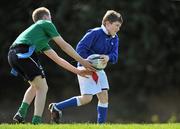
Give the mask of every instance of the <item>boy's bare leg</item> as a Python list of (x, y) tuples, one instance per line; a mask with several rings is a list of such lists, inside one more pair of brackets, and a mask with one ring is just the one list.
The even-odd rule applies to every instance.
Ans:
[(45, 78), (40, 77), (42, 76), (37, 76), (31, 83), (30, 81), (31, 85), (34, 85), (36, 90), (36, 94), (34, 102), (34, 115), (32, 121), (33, 124), (36, 124), (41, 123), (42, 116), (44, 109), (46, 98), (46, 96), (48, 89), (47, 83)]
[(36, 89), (34, 85), (31, 85), (26, 91), (24, 96), (23, 101), (24, 102), (30, 105), (34, 98), (36, 94)]
[(101, 123), (99, 124), (104, 123), (106, 122), (108, 107), (108, 91), (107, 90), (103, 90), (103, 91), (97, 94), (97, 95), (99, 102), (98, 100), (97, 111), (97, 123)]

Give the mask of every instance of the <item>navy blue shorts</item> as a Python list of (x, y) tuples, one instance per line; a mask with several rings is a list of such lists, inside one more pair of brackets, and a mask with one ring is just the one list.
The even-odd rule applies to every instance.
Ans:
[(17, 74), (20, 74), (24, 79), (28, 81), (32, 81), (35, 77), (41, 75), (43, 79), (44, 77), (45, 79), (45, 74), (41, 65), (38, 58), (37, 54), (34, 51), (33, 53), (30, 57), (23, 59), (19, 59), (16, 54), (19, 53), (24, 53), (28, 52), (29, 48), (29, 46), (27, 45), (18, 45), (9, 49), (8, 57), (8, 61), (11, 67), (19, 73)]

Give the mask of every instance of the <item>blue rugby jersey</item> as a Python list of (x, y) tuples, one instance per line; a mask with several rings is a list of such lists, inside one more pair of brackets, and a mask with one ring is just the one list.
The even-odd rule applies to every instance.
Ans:
[(94, 54), (104, 54), (109, 56), (109, 62), (114, 63), (112, 64), (117, 63), (118, 59), (118, 53), (119, 39), (117, 35), (117, 34), (113, 37), (109, 35), (107, 35), (105, 31), (104, 31), (102, 27), (98, 27), (93, 29), (88, 30), (86, 34), (84, 36), (79, 42), (77, 45), (76, 49), (77, 53), (83, 57), (83, 58), (87, 58), (89, 55)]

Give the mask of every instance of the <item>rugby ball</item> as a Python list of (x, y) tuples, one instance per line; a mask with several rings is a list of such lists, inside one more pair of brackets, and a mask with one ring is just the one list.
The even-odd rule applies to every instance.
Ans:
[(107, 65), (107, 63), (105, 64), (102, 63), (102, 59), (99, 54), (93, 54), (89, 56), (88, 56), (87, 60), (91, 63), (96, 70), (101, 70), (105, 69), (105, 68)]

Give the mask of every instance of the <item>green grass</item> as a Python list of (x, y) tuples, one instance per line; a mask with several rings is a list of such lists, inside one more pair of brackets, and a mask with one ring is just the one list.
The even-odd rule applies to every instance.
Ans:
[(177, 123), (173, 124), (105, 124), (101, 125), (95, 124), (57, 124), (59, 125), (55, 124), (53, 125), (51, 124), (42, 124), (38, 125), (26, 124), (0, 124), (0, 129), (180, 129), (180, 123)]

